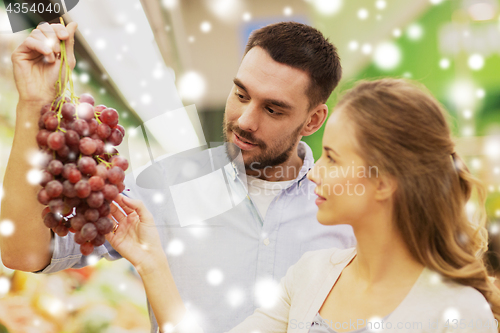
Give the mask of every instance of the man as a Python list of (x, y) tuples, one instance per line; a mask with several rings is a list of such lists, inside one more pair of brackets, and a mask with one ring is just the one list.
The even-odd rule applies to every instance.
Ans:
[[(272, 289), (305, 251), (334, 247), (346, 248), (354, 245), (352, 230), (347, 226), (325, 227), (316, 221), (317, 208), (314, 203), (314, 186), (305, 176), (314, 163), (311, 149), (300, 140), (302, 136), (314, 133), (325, 121), (328, 111), (325, 102), (340, 79), (341, 69), (336, 50), (317, 30), (302, 24), (286, 22), (268, 26), (254, 32), (250, 38), (243, 59), (227, 101), (224, 122), (224, 133), (229, 145), (163, 159), (145, 170), (135, 180), (130, 173), (126, 181), (130, 196), (141, 199), (154, 216), (176, 283), (187, 306), (205, 332), (222, 332), (236, 325), (253, 312), (257, 306), (273, 306)], [(65, 237), (54, 236), (40, 221), (42, 207), (36, 200), (37, 187), (26, 183), (25, 176), (29, 169), (24, 153), (30, 149), (36, 149), (36, 126), (26, 127), (25, 121), (37, 119), (39, 109), (52, 99), (49, 91), (56, 79), (53, 52), (59, 52), (58, 43), (54, 43), (51, 51), (44, 49), (44, 42), (55, 33), (59, 39), (69, 39), (68, 53), (71, 67), (75, 65), (73, 51), (75, 24), (64, 26), (43, 24), (12, 55), (20, 98), (14, 143), (4, 183), (5, 197), (2, 207), (2, 217), (13, 221), (16, 227), (14, 234), (2, 240), (2, 259), (5, 265), (14, 269), (47, 273), (86, 265), (86, 258), (81, 255), (70, 234)], [(200, 222), (187, 219), (184, 214), (196, 210), (210, 210), (213, 199), (188, 181), (202, 179), (224, 179), (228, 193), (228, 208)], [(121, 257), (107, 242), (92, 254), (112, 260)], [(148, 178), (160, 184), (155, 191), (140, 185)], [(150, 310), (152, 332), (157, 330), (156, 322)], [(31, 85), (46, 87), (41, 95)], [(47, 63), (39, 62), (44, 55), (49, 58)]]

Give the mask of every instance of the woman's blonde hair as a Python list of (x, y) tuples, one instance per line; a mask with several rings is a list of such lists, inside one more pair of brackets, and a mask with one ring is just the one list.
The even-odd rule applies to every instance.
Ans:
[[(394, 197), (394, 219), (412, 255), (422, 264), (461, 284), (473, 287), (482, 293), (491, 306), (495, 318), (500, 321), (500, 292), (489, 276), (482, 258), (488, 247), (488, 234), (486, 229), (485, 190), (480, 181), (472, 175), (455, 151), (444, 109), (424, 88), (420, 89), (414, 84), (402, 79), (383, 79), (375, 81), (359, 83), (343, 97), (337, 106), (354, 124), (359, 153), (369, 165), (377, 165), (380, 171), (394, 176), (398, 184)], [(475, 187), (479, 204), (478, 213), (473, 223), (468, 219), (465, 207)]]

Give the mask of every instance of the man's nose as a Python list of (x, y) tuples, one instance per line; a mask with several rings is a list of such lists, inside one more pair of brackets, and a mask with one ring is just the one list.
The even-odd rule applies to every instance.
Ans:
[(255, 103), (251, 102), (247, 106), (244, 110), (238, 120), (238, 124), (241, 130), (251, 132), (256, 132), (259, 127), (260, 115), (260, 111), (258, 107)]

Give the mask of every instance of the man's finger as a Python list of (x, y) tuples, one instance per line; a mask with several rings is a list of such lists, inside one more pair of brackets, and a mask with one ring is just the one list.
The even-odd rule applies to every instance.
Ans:
[(51, 26), (54, 31), (55, 31), (56, 35), (59, 40), (65, 40), (69, 39), (70, 36), (66, 28), (66, 27), (61, 24), (52, 24)]
[(47, 38), (48, 42), (47, 42), (49, 47), (50, 46), (55, 53), (59, 53), (61, 52), (60, 45), (60, 41), (54, 30), (52, 26), (47, 23), (46, 23), (39, 25), (36, 30), (40, 30)]
[(53, 52), (51, 48), (50, 48), (43, 42), (30, 36), (23, 42), (23, 46), (26, 47), (26, 51), (35, 51), (45, 56), (48, 62), (53, 62), (55, 61), (55, 57)]

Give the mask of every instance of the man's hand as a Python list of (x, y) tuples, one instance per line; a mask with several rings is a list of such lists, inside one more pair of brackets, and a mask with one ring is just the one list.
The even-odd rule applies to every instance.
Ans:
[(60, 60), (59, 56), (61, 51), (60, 46), (60, 41), (65, 39), (68, 63), (73, 70), (76, 63), (74, 53), (74, 36), (77, 28), (77, 24), (73, 22), (64, 27), (62, 24), (53, 24), (43, 23), (33, 30), (29, 36), (13, 53), (11, 58), (14, 70), (14, 76), (19, 96), (20, 102), (36, 103), (41, 105), (49, 103), (54, 99), (56, 94), (55, 85), (59, 76)]

